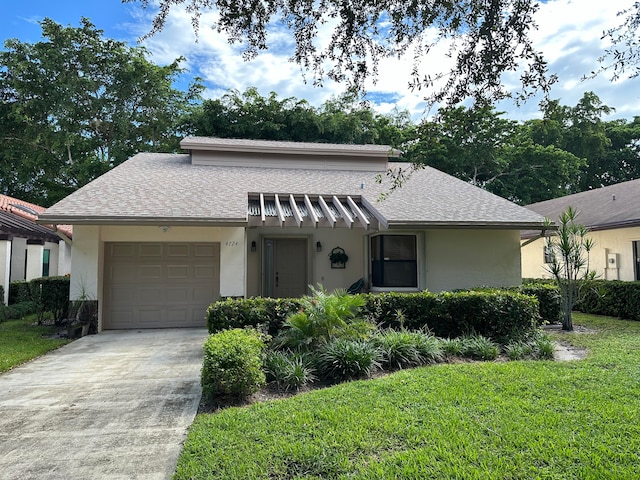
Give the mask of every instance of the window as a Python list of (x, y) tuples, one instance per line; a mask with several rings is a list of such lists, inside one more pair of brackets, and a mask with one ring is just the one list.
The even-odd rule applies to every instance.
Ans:
[(549, 246), (545, 245), (543, 250), (544, 262), (546, 264), (554, 263), (553, 262), (553, 253)]
[(50, 266), (50, 250), (48, 249), (44, 249), (43, 252), (42, 277), (47, 277), (49, 276)]
[(372, 287), (417, 287), (417, 243), (415, 235), (379, 235), (371, 238), (372, 274)]

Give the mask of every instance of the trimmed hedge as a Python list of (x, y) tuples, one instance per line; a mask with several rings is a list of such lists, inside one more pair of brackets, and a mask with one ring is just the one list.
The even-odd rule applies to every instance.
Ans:
[(9, 286), (8, 305), (11, 305), (28, 301), (31, 301), (31, 296), (29, 286), (29, 282), (25, 281), (14, 281), (10, 282)]
[(211, 400), (219, 396), (227, 397), (244, 398), (258, 391), (266, 382), (265, 375), (263, 371), (263, 353), (266, 347), (262, 335), (254, 329), (232, 329), (219, 332), (210, 336), (204, 346), (204, 357), (201, 375), (201, 381), (204, 399)]
[[(401, 326), (411, 329), (427, 328), (435, 335), (441, 337), (455, 337), (469, 333), (475, 333), (502, 341), (516, 339), (531, 331), (539, 320), (539, 304), (536, 298), (515, 291), (487, 289), (483, 291), (468, 291), (436, 294), (427, 292), (407, 293), (362, 294), (366, 305), (360, 310), (361, 315), (384, 327), (395, 328)], [(207, 312), (207, 322), (210, 333), (232, 328), (259, 327), (274, 336), (281, 328), (287, 316), (301, 308), (300, 300), (296, 299), (251, 298), (247, 299), (219, 301), (211, 305)]]
[(640, 320), (640, 282), (634, 282), (607, 280), (593, 280), (583, 285), (581, 292), (585, 297), (576, 305), (574, 309), (585, 313), (596, 314), (617, 317), (630, 320)]
[(51, 313), (56, 323), (66, 318), (69, 306), (70, 281), (70, 277), (66, 276), (58, 276), (54, 277), (44, 277), (34, 279), (28, 282), (31, 298), (37, 307), (38, 321), (41, 322), (47, 312)]

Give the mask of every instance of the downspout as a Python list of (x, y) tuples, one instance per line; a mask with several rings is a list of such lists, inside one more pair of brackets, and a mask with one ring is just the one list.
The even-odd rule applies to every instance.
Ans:
[(523, 243), (521, 244), (521, 248), (522, 248), (532, 243), (537, 240), (545, 237), (546, 235), (546, 230), (547, 229), (543, 228), (540, 234), (536, 236), (529, 239)]
[(67, 244), (70, 246), (74, 245), (73, 244), (72, 240), (65, 234), (57, 228), (59, 226), (54, 224), (53, 227), (54, 232)]

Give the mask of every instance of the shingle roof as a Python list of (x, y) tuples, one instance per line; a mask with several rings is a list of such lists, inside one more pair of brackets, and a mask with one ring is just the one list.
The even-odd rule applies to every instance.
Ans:
[(634, 226), (640, 225), (640, 179), (600, 188), (525, 206), (529, 209), (555, 221), (570, 206), (578, 211), (578, 222), (594, 230), (598, 230)]
[(387, 221), (389, 228), (416, 225), (446, 226), (471, 226), (505, 228), (534, 228), (542, 224), (543, 218), (533, 212), (448, 175), (429, 167), (415, 171), (403, 187), (392, 193), (384, 200), (378, 201), (381, 194), (389, 191), (389, 182), (376, 183), (376, 172), (306, 170), (267, 168), (200, 166), (190, 164), (190, 155), (141, 153), (88, 184), (50, 208), (40, 217), (42, 221), (95, 224), (120, 223), (130, 224), (159, 223), (220, 224), (246, 224), (248, 193), (276, 193), (317, 195), (358, 196), (365, 200)]
[[(48, 229), (50, 234), (55, 235), (51, 226), (47, 225), (43, 226), (35, 225), (35, 222), (39, 215), (47, 209), (38, 205), (5, 195), (0, 194), (0, 211), (8, 212), (14, 215), (21, 217), (34, 224), (34, 232), (42, 232), (42, 229)], [(70, 237), (72, 236), (72, 227), (69, 225), (57, 225), (58, 229), (64, 234)], [(9, 217), (2, 217), (8, 219)], [(27, 228), (25, 225), (23, 228)]]

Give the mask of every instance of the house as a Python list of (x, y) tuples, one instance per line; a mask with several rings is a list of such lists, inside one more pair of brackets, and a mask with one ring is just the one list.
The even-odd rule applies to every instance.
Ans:
[[(320, 144), (190, 137), (180, 143), (189, 154), (139, 154), (65, 198), (40, 215), (40, 222), (74, 225), (71, 297), (82, 292), (99, 302), (99, 329), (190, 326), (203, 325), (206, 307), (219, 297), (296, 296), (306, 294), (310, 284), (320, 283), (328, 289), (345, 288), (363, 277), (370, 291), (439, 291), (482, 285), (511, 285), (521, 283), (519, 230), (542, 228), (542, 216), (429, 167), (411, 172), (410, 164), (389, 162), (400, 154), (386, 146)], [(401, 188), (390, 193), (389, 165), (410, 175)], [(333, 255), (342, 252), (348, 259)]]
[[(529, 209), (553, 220), (557, 220), (570, 205), (578, 212), (577, 222), (589, 228), (589, 236), (596, 243), (589, 255), (589, 268), (594, 270), (600, 279), (629, 281), (640, 280), (640, 179), (638, 179), (529, 205)], [(551, 276), (545, 267), (545, 239), (536, 239), (538, 234), (530, 232), (523, 236), (522, 261), (523, 276), (530, 278), (547, 278)]]
[(49, 276), (63, 275), (69, 273), (71, 267), (70, 244), (65, 242), (63, 238), (69, 240), (72, 235), (72, 227), (60, 225), (58, 233), (50, 226), (40, 225), (36, 223), (37, 216), (46, 209), (37, 205), (4, 195), (0, 194), (0, 280), (4, 290), (4, 297), (2, 301), (6, 304), (8, 300), (9, 286), (10, 282)]

